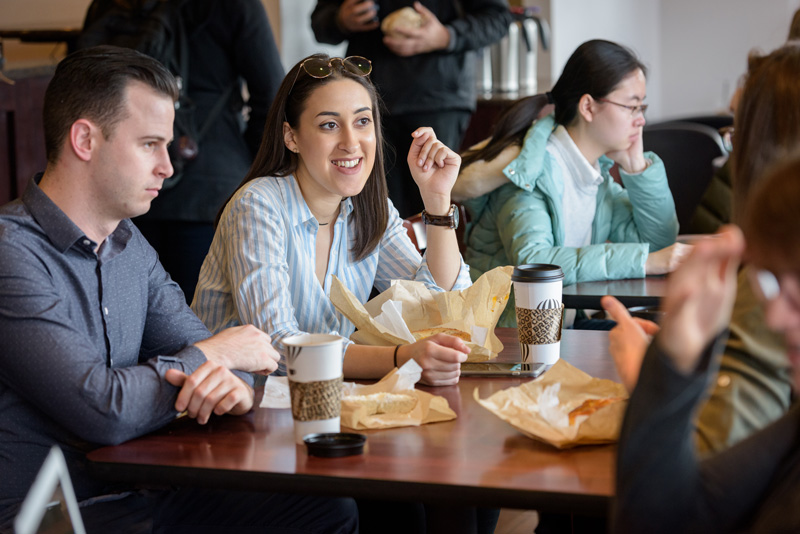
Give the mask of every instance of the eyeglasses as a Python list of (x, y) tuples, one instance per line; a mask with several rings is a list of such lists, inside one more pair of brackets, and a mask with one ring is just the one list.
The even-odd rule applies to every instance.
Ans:
[(722, 140), (724, 148), (729, 152), (732, 152), (733, 145), (734, 129), (734, 125), (722, 127), (718, 130)]
[(301, 66), (309, 76), (320, 79), (330, 76), (333, 72), (334, 66), (334, 62), (339, 62), (344, 70), (360, 76), (366, 76), (370, 74), (372, 70), (371, 61), (366, 58), (359, 56), (350, 56), (345, 58), (330, 58), (326, 60), (321, 58), (314, 57), (308, 58), (301, 63)]
[[(301, 68), (310, 76), (317, 79), (322, 79), (330, 76), (334, 70), (334, 62), (339, 62), (342, 69), (359, 76), (368, 76), (372, 70), (372, 65), (369, 59), (359, 56), (349, 56), (345, 58), (333, 58), (325, 59), (317, 57), (311, 57), (304, 60), (298, 69), (287, 96), (291, 94), (298, 78)], [(284, 115), (284, 121), (288, 122), (288, 120)]]
[[(334, 63), (339, 61), (342, 69), (359, 76), (366, 76), (370, 74), (372, 70), (371, 61), (366, 58), (359, 56), (351, 56), (344, 58), (332, 58), (326, 59), (315, 57), (306, 58), (299, 66), (310, 76), (317, 79), (322, 79), (330, 76), (334, 70)], [(291, 93), (299, 75), (301, 69), (298, 68), (295, 78), (289, 91)]]
[(596, 100), (606, 103), (615, 105), (619, 107), (624, 108), (630, 111), (631, 117), (635, 117), (640, 111), (643, 117), (645, 113), (649, 106), (648, 104), (642, 104), (633, 106), (629, 105), (622, 104), (611, 101), (604, 98), (599, 98)]

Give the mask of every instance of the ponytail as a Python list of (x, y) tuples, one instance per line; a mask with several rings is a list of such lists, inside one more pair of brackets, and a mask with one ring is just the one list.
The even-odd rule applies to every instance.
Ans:
[(495, 158), (506, 148), (512, 145), (522, 145), (523, 141), (528, 130), (549, 102), (548, 94), (543, 93), (520, 99), (506, 109), (499, 117), (492, 130), (489, 143), (480, 149), (468, 150), (462, 157), (462, 168), (481, 160), (489, 161)]

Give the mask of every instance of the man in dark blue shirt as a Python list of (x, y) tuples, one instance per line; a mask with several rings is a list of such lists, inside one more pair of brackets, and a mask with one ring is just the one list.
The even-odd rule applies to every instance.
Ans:
[(61, 62), (45, 96), (44, 117), (48, 164), (45, 172), (32, 180), (22, 198), (0, 208), (0, 446), (0, 531), (7, 529), (52, 443), (64, 449), (88, 532), (125, 531), (216, 532), (356, 532), (356, 510), (352, 500), (186, 489), (159, 492), (140, 492), (94, 480), (86, 472), (86, 453), (99, 446), (118, 443), (162, 427), (184, 411), (203, 425), (212, 414), (244, 414), (254, 406), (252, 374), (270, 374), (280, 360), (267, 335), (252, 326), (232, 328), (213, 336), (190, 311), (178, 286), (168, 277), (152, 248), (128, 219), (146, 212), (172, 170), (166, 147), (172, 139), (176, 80), (159, 63), (132, 50), (102, 46), (77, 52)]

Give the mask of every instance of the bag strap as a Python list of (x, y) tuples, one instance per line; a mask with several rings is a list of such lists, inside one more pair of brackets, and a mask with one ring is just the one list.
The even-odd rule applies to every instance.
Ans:
[(213, 123), (227, 104), (235, 86), (229, 86), (220, 96), (210, 111), (203, 124), (198, 132), (198, 135), (196, 140), (199, 144)]

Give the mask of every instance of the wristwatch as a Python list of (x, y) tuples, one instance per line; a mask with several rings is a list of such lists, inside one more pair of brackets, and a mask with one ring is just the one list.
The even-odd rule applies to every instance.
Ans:
[(447, 227), (451, 229), (457, 229), (459, 224), (459, 211), (455, 204), (451, 204), (450, 209), (446, 215), (432, 215), (423, 209), (422, 214), (422, 221), (425, 225), (429, 225)]

